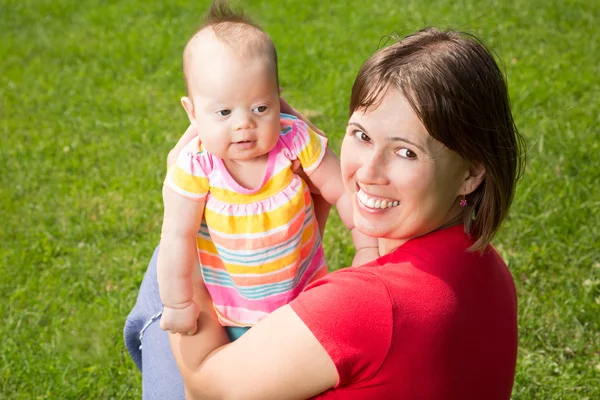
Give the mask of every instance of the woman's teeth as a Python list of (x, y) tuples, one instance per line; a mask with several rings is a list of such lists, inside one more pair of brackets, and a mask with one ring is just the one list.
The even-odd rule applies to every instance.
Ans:
[(395, 201), (377, 198), (371, 197), (361, 190), (360, 189), (356, 196), (360, 202), (364, 205), (369, 208), (376, 209), (384, 209), (394, 207), (399, 205), (400, 203), (399, 201)]

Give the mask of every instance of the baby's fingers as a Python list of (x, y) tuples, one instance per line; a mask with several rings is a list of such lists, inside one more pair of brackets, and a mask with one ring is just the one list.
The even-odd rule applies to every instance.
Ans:
[(199, 134), (195, 125), (190, 125), (187, 129), (185, 133), (181, 136), (177, 143), (172, 150), (168, 153), (167, 160), (167, 168), (168, 168), (175, 163), (179, 155), (185, 146), (193, 139)]

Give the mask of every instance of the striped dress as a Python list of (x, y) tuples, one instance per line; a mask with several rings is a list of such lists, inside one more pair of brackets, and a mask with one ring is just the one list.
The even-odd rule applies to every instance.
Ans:
[(221, 159), (209, 153), (195, 140), (182, 152), (177, 162), (168, 172), (165, 185), (189, 199), (205, 200), (204, 218), (198, 233), (197, 242), (202, 276), (213, 301), (221, 325), (242, 327), (254, 325), (268, 314), (291, 301), (311, 282), (327, 274), (321, 241), (309, 190), (305, 182), (290, 169), (292, 160), (299, 160), (307, 176), (322, 162), (328, 141), (314, 132), (302, 121), (290, 115), (281, 114), (281, 133), (277, 144), (269, 154), (265, 176), (260, 187), (250, 190), (242, 187), (230, 176)]

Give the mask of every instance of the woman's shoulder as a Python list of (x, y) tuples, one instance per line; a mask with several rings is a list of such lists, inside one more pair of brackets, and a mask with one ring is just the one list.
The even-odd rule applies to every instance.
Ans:
[(393, 302), (386, 284), (377, 274), (362, 268), (349, 267), (334, 272), (312, 283), (289, 305), (328, 353), (338, 370), (340, 380), (339, 385), (344, 386), (359, 381), (364, 381), (375, 375), (385, 360), (391, 346), (394, 328), (394, 311)]
[(397, 263), (408, 262), (426, 268), (440, 269), (452, 271), (451, 266), (457, 265), (463, 268), (469, 266), (490, 265), (494, 268), (506, 268), (506, 264), (490, 244), (483, 252), (468, 251), (474, 241), (464, 230), (464, 226), (460, 224), (427, 234), (410, 240), (391, 253), (380, 259), (380, 263)]
[(356, 330), (358, 326), (368, 326), (375, 314), (379, 319), (391, 321), (393, 317), (393, 300), (384, 278), (378, 273), (362, 267), (347, 267), (331, 273), (315, 281), (306, 287), (303, 291), (291, 304), (296, 313), (310, 319), (336, 321), (335, 326), (352, 325)]
[(364, 297), (368, 299), (367, 301), (382, 301), (384, 302), (389, 300), (389, 294), (384, 280), (377, 270), (360, 267), (347, 267), (333, 272), (315, 281), (305, 288), (304, 292), (307, 293), (315, 290), (331, 299), (339, 298), (343, 300), (348, 298), (349, 294), (354, 300), (358, 297)]
[(516, 297), (513, 278), (506, 264), (491, 245), (482, 252), (473, 252), (468, 250), (474, 241), (464, 232), (463, 226), (459, 225), (431, 233), (407, 242), (396, 250), (367, 267), (379, 275), (388, 287), (394, 302), (399, 308), (412, 307), (419, 310), (426, 303), (432, 312), (437, 309), (442, 313), (462, 307), (469, 307), (471, 300), (484, 304), (488, 302), (491, 304), (500, 299), (508, 305), (516, 302)]

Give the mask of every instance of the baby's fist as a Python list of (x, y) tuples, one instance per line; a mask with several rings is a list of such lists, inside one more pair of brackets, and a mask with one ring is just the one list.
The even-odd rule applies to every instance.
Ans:
[(191, 335), (195, 333), (197, 329), (197, 320), (199, 316), (199, 309), (195, 302), (191, 301), (190, 303), (182, 308), (174, 308), (165, 306), (161, 317), (160, 326), (163, 330), (166, 330), (172, 333), (177, 333)]

